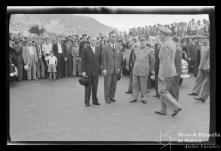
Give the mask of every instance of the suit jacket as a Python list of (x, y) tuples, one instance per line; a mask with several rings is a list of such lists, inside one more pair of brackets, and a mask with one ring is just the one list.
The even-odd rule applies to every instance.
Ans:
[(81, 59), (82, 59), (81, 62), (81, 68), (82, 72), (86, 72), (86, 75), (91, 76), (98, 76), (100, 74), (101, 68), (101, 48), (99, 47), (95, 47), (95, 54), (93, 51), (91, 47), (89, 46), (87, 46), (87, 47), (83, 49)]
[(152, 49), (148, 47), (145, 47), (147, 48), (141, 50), (139, 47), (136, 47), (134, 48), (135, 52), (135, 57), (136, 55), (135, 63), (133, 69), (133, 75), (138, 76), (148, 76), (151, 69), (153, 69), (153, 65), (154, 65), (151, 53), (153, 52), (153, 49)]
[(190, 44), (192, 45), (188, 45), (187, 50), (187, 57), (190, 58), (191, 58), (191, 60), (197, 61), (198, 57), (197, 55), (200, 50), (200, 46), (199, 46), (195, 44)]
[(166, 78), (173, 77), (177, 75), (176, 71), (175, 62), (174, 63), (175, 59), (176, 47), (175, 43), (171, 40), (168, 40), (164, 42), (161, 47), (159, 54), (160, 62), (159, 73), (158, 77), (161, 78)]
[(115, 74), (119, 73), (118, 72), (118, 69), (120, 69), (121, 61), (121, 57), (119, 48), (116, 47), (115, 50), (116, 48), (115, 52), (110, 43), (106, 45), (102, 48), (102, 70), (106, 70), (108, 75), (116, 73)]
[[(57, 57), (58, 55), (58, 44), (56, 43), (54, 44), (53, 45), (52, 50), (55, 56)], [(64, 55), (64, 45), (65, 44), (61, 43), (62, 55)]]
[(203, 46), (201, 50), (201, 59), (200, 60), (199, 69), (206, 70), (209, 68), (210, 60), (210, 47), (208, 46)]
[(64, 44), (63, 48), (64, 46), (64, 50), (63, 54), (64, 58), (67, 57), (68, 58), (72, 57), (72, 49), (70, 45), (68, 48), (68, 46)]
[(177, 74), (180, 75), (182, 72), (182, 51), (180, 46), (177, 46), (175, 56), (175, 65)]
[(159, 62), (160, 64), (159, 54), (160, 48), (160, 44), (155, 44), (155, 54), (154, 52), (155, 56), (155, 62), (154, 67), (155, 73), (158, 73), (159, 71)]
[(28, 49), (29, 47), (28, 46), (24, 46), (22, 49), (22, 55), (24, 62), (24, 64), (30, 64), (33, 58), (36, 63), (38, 61), (38, 57), (37, 52), (35, 47), (33, 45), (32, 47), (34, 50), (34, 54), (32, 55), (30, 54)]

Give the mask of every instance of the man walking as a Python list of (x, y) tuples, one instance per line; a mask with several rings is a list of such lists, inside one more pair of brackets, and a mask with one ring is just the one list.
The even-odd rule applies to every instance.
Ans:
[(101, 68), (101, 51), (100, 47), (97, 47), (96, 44), (96, 37), (89, 37), (89, 40), (90, 46), (87, 46), (82, 52), (82, 60), (81, 64), (82, 68), (82, 75), (84, 76), (88, 76), (89, 83), (88, 86), (85, 87), (85, 106), (88, 107), (90, 106), (90, 100), (91, 90), (92, 92), (92, 100), (94, 105), (100, 105), (98, 101), (97, 94), (98, 81), (99, 75)]
[(199, 69), (198, 75), (196, 80), (195, 85), (192, 91), (193, 92), (188, 95), (199, 96), (195, 98), (195, 99), (202, 102), (205, 102), (209, 95), (209, 80), (211, 79), (209, 79), (210, 59), (210, 50), (209, 41), (210, 40), (207, 39), (203, 40), (204, 45), (201, 50), (201, 55), (200, 64), (198, 69)]
[(162, 41), (163, 41), (159, 54), (160, 61), (159, 72), (159, 76), (158, 74), (159, 80), (159, 93), (161, 101), (161, 108), (159, 111), (155, 111), (156, 114), (165, 115), (167, 114), (167, 106), (171, 108), (173, 111), (172, 117), (173, 116), (174, 116), (181, 110), (181, 106), (180, 105), (176, 100), (169, 92), (171, 86), (175, 76), (177, 75), (174, 61), (176, 50), (176, 46), (174, 42), (170, 39), (171, 30), (165, 27), (160, 26), (159, 29), (159, 36)]
[(120, 71), (120, 56), (119, 49), (116, 44), (117, 42), (117, 32), (113, 31), (112, 30), (109, 34), (109, 37), (110, 43), (106, 44), (102, 49), (102, 64), (104, 79), (104, 88), (105, 102), (107, 103), (116, 102), (115, 98), (114, 100), (116, 90), (117, 82), (117, 75)]

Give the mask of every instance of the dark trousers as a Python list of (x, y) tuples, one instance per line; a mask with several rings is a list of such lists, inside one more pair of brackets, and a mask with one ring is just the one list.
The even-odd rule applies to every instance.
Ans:
[(196, 76), (197, 78), (198, 68), (197, 61), (196, 60), (193, 60), (189, 61), (189, 68), (188, 66), (189, 73), (193, 73), (195, 78)]
[(155, 87), (156, 95), (159, 95), (158, 90), (158, 72), (155, 71)]
[(63, 63), (64, 65), (64, 60), (63, 55), (58, 53), (57, 58), (58, 61), (57, 66), (57, 76), (60, 78), (64, 77), (63, 76), (63, 65), (64, 67)]
[(133, 72), (131, 70), (130, 75), (130, 80), (129, 85), (128, 92), (132, 92), (133, 86)]
[(22, 62), (18, 62), (18, 80), (21, 81), (23, 80), (23, 63)]
[(45, 57), (42, 57), (42, 60), (44, 64), (45, 70), (45, 78), (48, 78), (49, 77), (48, 68), (47, 61), (46, 63)]
[(180, 76), (174, 76), (174, 77), (173, 81), (169, 90), (169, 92), (178, 102), (179, 98), (179, 84)]
[(98, 76), (89, 76), (89, 82), (88, 86), (85, 87), (85, 104), (89, 104), (90, 100), (91, 90), (92, 88), (92, 99), (93, 103), (98, 103), (97, 93), (98, 81)]
[(73, 64), (72, 66), (73, 62), (71, 57), (69, 57), (68, 57), (66, 62), (65, 60), (65, 77), (71, 77), (73, 74)]

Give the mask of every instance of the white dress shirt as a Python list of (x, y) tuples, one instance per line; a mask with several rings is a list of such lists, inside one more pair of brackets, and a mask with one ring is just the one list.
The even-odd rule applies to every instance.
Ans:
[(94, 54), (95, 54), (95, 47), (91, 46), (91, 48)]
[(58, 53), (62, 53), (61, 43), (57, 43), (58, 47)]

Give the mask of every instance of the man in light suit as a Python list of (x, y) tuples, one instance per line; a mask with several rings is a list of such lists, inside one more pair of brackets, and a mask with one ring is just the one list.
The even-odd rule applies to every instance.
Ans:
[(36, 66), (38, 59), (38, 57), (36, 49), (32, 44), (32, 40), (30, 38), (28, 41), (28, 45), (22, 48), (22, 55), (24, 62), (25, 65), (27, 65), (28, 63), (29, 67), (27, 71), (27, 75), (29, 81), (30, 80), (33, 78), (33, 80), (37, 80), (36, 74), (37, 74), (36, 70)]
[(140, 43), (134, 48), (135, 54), (135, 63), (133, 69), (133, 100), (129, 102), (132, 103), (137, 102), (138, 94), (140, 91), (141, 93), (141, 102), (145, 104), (146, 104), (146, 100), (145, 102), (144, 98), (148, 92), (147, 84), (149, 73), (153, 70), (154, 66), (153, 60), (151, 54), (154, 50), (146, 45), (148, 39), (148, 35), (141, 34), (138, 38)]
[(107, 103), (116, 102), (115, 98), (114, 100), (116, 90), (117, 82), (117, 75), (120, 71), (120, 54), (119, 49), (117, 46), (117, 34), (114, 30), (109, 33), (109, 37), (110, 43), (106, 44), (102, 49), (102, 67), (104, 78), (104, 88), (105, 102)]
[(195, 98), (195, 99), (202, 102), (205, 102), (208, 97), (210, 92), (209, 87), (209, 80), (210, 59), (210, 50), (209, 41), (210, 40), (207, 39), (203, 40), (204, 45), (201, 50), (201, 55), (200, 64), (198, 69), (199, 69), (198, 75), (196, 80), (195, 85), (192, 91), (193, 92), (188, 95), (199, 96)]
[(156, 114), (165, 115), (167, 114), (167, 106), (171, 108), (173, 111), (172, 117), (173, 116), (175, 116), (181, 110), (181, 106), (180, 105), (176, 100), (170, 93), (169, 91), (171, 87), (172, 83), (174, 79), (174, 76), (178, 76), (177, 75), (175, 64), (174, 60), (175, 62), (176, 45), (170, 38), (171, 30), (165, 27), (160, 26), (159, 29), (159, 36), (162, 41), (163, 41), (162, 44), (159, 54), (160, 63), (159, 70), (159, 76), (158, 74), (159, 80), (159, 93), (161, 101), (161, 108), (159, 111), (155, 111)]
[(100, 105), (98, 101), (97, 95), (97, 91), (99, 74), (101, 70), (101, 48), (96, 46), (97, 39), (95, 38), (97, 37), (89, 37), (89, 41), (90, 45), (85, 47), (82, 52), (82, 56), (81, 54), (82, 60), (81, 59), (82, 75), (84, 76), (88, 76), (89, 80), (89, 85), (85, 87), (85, 106), (88, 107), (90, 106), (90, 101), (91, 89), (92, 91), (92, 100), (94, 105)]

